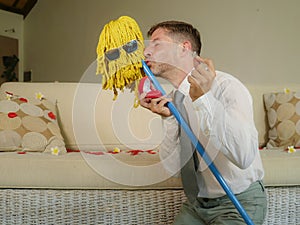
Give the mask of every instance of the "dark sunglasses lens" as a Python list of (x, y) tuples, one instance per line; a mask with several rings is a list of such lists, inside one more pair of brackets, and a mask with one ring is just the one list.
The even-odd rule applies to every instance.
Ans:
[(120, 56), (120, 54), (119, 49), (113, 49), (111, 50), (110, 50), (106, 52), (105, 53), (106, 58), (111, 61), (114, 60), (118, 59)]
[(134, 41), (131, 41), (124, 45), (123, 48), (127, 53), (131, 53), (137, 50), (138, 45), (136, 40), (132, 40)]

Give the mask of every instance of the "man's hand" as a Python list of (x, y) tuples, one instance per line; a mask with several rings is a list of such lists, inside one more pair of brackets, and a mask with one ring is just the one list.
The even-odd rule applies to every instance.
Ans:
[(159, 98), (147, 98), (142, 96), (144, 95), (141, 95), (140, 98), (140, 105), (143, 107), (148, 109), (152, 111), (152, 112), (165, 117), (171, 116), (172, 114), (169, 109), (170, 108), (166, 107), (166, 103), (171, 101), (171, 99), (167, 98), (164, 96), (163, 96)]
[(190, 88), (189, 93), (192, 100), (193, 101), (200, 97), (210, 90), (216, 75), (214, 67), (212, 60), (208, 59), (203, 59), (198, 56), (197, 55), (194, 59), (194, 69), (191, 74), (188, 78), (188, 80), (190, 84)]

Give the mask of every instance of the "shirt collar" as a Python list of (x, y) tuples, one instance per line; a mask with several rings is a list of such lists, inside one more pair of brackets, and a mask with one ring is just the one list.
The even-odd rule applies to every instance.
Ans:
[(179, 86), (177, 90), (178, 90), (186, 96), (189, 95), (190, 83), (189, 83), (187, 78), (189, 77), (187, 76), (186, 76)]

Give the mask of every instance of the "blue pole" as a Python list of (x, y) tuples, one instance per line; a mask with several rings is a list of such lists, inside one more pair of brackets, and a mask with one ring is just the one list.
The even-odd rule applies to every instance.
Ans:
[[(203, 147), (196, 136), (194, 134), (175, 106), (172, 102), (167, 102), (167, 106), (172, 113), (175, 117), (190, 139), (192, 143), (206, 163), (211, 171), (222, 187), (227, 195), (243, 218), (246, 223), (246, 224), (251, 225), (255, 225), (254, 224), (251, 219), (238, 200), (227, 184), (226, 182), (208, 155), (209, 154), (205, 154), (205, 151)], [(157, 90), (158, 90), (163, 94), (161, 95), (166, 95), (166, 93), (160, 84), (155, 77), (152, 72), (144, 61), (142, 61), (143, 68), (146, 74), (153, 84)]]

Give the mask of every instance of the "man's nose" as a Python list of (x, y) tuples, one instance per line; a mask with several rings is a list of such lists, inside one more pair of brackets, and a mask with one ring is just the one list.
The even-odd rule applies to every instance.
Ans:
[(147, 58), (151, 57), (152, 53), (150, 47), (148, 46), (149, 47), (145, 47), (144, 52), (144, 56)]

